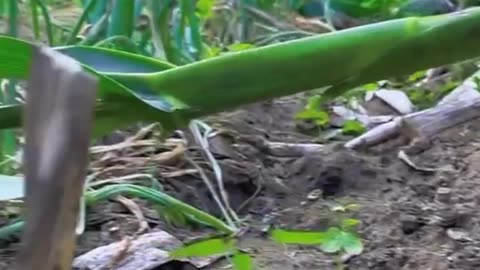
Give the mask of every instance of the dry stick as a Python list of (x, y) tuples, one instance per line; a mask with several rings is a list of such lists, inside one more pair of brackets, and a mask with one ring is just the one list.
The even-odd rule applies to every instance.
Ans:
[(75, 245), (75, 230), (88, 162), (88, 150), (92, 125), (97, 85), (96, 79), (83, 71), (81, 65), (72, 59), (48, 48), (32, 46), (32, 60), (25, 107), (24, 124), (26, 141), (24, 158), (25, 170), (25, 181), (26, 223), (22, 237), (22, 247), (19, 252), (17, 270), (49, 270), (53, 269), (62, 270), (71, 269)]
[(26, 224), (22, 237), (22, 248), (19, 253), (17, 269), (60, 270), (71, 269), (75, 245), (75, 226), (82, 194), (88, 161), (88, 152), (97, 85), (95, 78), (83, 72), (80, 64), (68, 57), (47, 48), (32, 47), (32, 63), (28, 85), (24, 122), (26, 135), (25, 156), (25, 199), (27, 207)]
[(345, 144), (345, 147), (350, 149), (362, 147), (368, 147), (380, 143), (400, 134), (403, 134), (410, 138), (419, 137), (429, 138), (445, 130), (456, 126), (476, 118), (480, 117), (480, 94), (476, 89), (475, 77), (480, 76), (480, 71), (472, 76), (442, 99), (435, 107), (400, 117), (395, 118), (393, 121), (380, 125)]

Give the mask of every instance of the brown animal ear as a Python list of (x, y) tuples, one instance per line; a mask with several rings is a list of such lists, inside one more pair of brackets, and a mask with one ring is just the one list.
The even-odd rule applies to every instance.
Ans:
[(24, 127), (26, 143), (24, 153), (26, 224), (22, 237), (22, 248), (19, 253), (18, 269), (70, 269), (73, 257), (75, 238), (74, 232), (88, 164), (88, 153), (97, 86), (96, 78), (85, 72), (80, 64), (73, 59), (49, 48), (33, 46), (30, 73), (27, 84), (26, 102), (24, 108)]

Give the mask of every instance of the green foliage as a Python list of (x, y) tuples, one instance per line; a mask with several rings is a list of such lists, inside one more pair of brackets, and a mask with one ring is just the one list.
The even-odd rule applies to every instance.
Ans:
[(170, 253), (170, 256), (175, 259), (189, 257), (196, 257), (218, 255), (224, 255), (233, 251), (236, 243), (235, 239), (230, 237), (215, 237), (211, 238), (203, 239), (186, 244), (182, 247), (176, 249)]
[(342, 129), (343, 134), (350, 135), (358, 135), (363, 133), (366, 131), (366, 127), (360, 122), (357, 120), (348, 120), (344, 122)]
[(200, 17), (198, 18), (204, 19), (202, 20), (209, 19), (213, 14), (213, 8), (215, 4), (216, 0), (198, 0), (196, 4), (197, 14)]
[(335, 227), (331, 227), (324, 234), (324, 240), (319, 247), (325, 252), (329, 253), (333, 253), (342, 252), (349, 255), (356, 255), (360, 254), (363, 250), (363, 246), (361, 240), (359, 236), (351, 232), (345, 231)]
[(313, 245), (318, 245), (323, 243), (325, 235), (323, 232), (301, 231), (296, 231), (277, 229), (273, 229), (270, 233), (270, 238), (275, 241), (284, 244), (290, 244)]
[(323, 127), (328, 125), (330, 121), (329, 114), (325, 111), (321, 110), (307, 109), (297, 113), (296, 117), (297, 119), (308, 120), (312, 121), (318, 126)]
[[(353, 87), (393, 75), (406, 74), (429, 66), (462, 59), (480, 54), (478, 36), (463, 35), (470, 30), (480, 13), (478, 9), (473, 9), (461, 17), (441, 16), (425, 18), (418, 31), (423, 36), (411, 36), (410, 32), (405, 32), (405, 26), (419, 19), (408, 19), (392, 21), (336, 33), (259, 48), (254, 48), (178, 67), (150, 58), (118, 51), (95, 48), (74, 47), (57, 47), (64, 52), (82, 51), (69, 55), (84, 64), (84, 68), (100, 80), (99, 98), (103, 101), (97, 105), (95, 128), (97, 136), (138, 121), (160, 121), (167, 131), (184, 125), (191, 119), (249, 103), (317, 88), (326, 87), (327, 91), (322, 94), (322, 102), (342, 94)], [(21, 79), (27, 76), (31, 43), (0, 36), (0, 76)], [(13, 119), (10, 114), (0, 113), (0, 125), (4, 128), (20, 127), (20, 114)], [(428, 48), (422, 56), (412, 57), (413, 47)], [(463, 36), (463, 50), (455, 50), (457, 36)], [(336, 54), (331, 50), (336, 45), (343, 49)], [(127, 107), (136, 110), (136, 114), (132, 114), (122, 108)], [(453, 54), (439, 53), (450, 47)], [(345, 67), (341, 69), (331, 69), (332, 65)], [(441, 50), (433, 45), (442, 42)], [(421, 31), (424, 27), (436, 31)], [(376, 61), (362, 61), (367, 57)], [(284, 74), (295, 74), (295, 79)], [(232, 74), (237, 82), (232, 84)], [(383, 34), (386, 39), (378, 40)], [(19, 54), (5, 53), (15, 51)], [(273, 66), (277, 72), (271, 72)], [(349, 69), (345, 64), (348, 59)], [(149, 70), (141, 69), (148, 66)]]
[(232, 261), (234, 266), (236, 270), (250, 270), (254, 269), (253, 263), (252, 259), (249, 254), (244, 252), (238, 251), (236, 251), (232, 258)]
[[(81, 62), (85, 70), (97, 77), (100, 82), (95, 117), (95, 137), (138, 121), (161, 123), (167, 133), (193, 119), (254, 102), (320, 88), (324, 93), (309, 100), (306, 109), (298, 114), (296, 118), (312, 121), (321, 127), (329, 124), (328, 112), (321, 110), (321, 103), (363, 84), (365, 90), (375, 85), (364, 85), (391, 76), (408, 75), (416, 71), (461, 60), (480, 55), (480, 37), (470, 34), (477, 28), (480, 9), (472, 9), (463, 16), (441, 16), (422, 19), (413, 18), (376, 24), (260, 48), (241, 35), (230, 40), (207, 44), (203, 30), (207, 21), (213, 17), (214, 0), (114, 1), (112, 8), (108, 8), (108, 1), (82, 0), (76, 2), (84, 8), (83, 13), (71, 29), (63, 29), (51, 21), (46, 4), (58, 3), (31, 0), (30, 4), (36, 41), (40, 39), (40, 21), (44, 19), (49, 45), (73, 45), (53, 48)], [(183, 225), (192, 222), (210, 226), (226, 235), (188, 243), (170, 254), (176, 258), (231, 253), (234, 266), (240, 270), (253, 269), (252, 259), (248, 254), (237, 250), (235, 232), (219, 219), (153, 189), (132, 185), (113, 185), (86, 192), (86, 204), (91, 205), (120, 194), (135, 196), (153, 203), (161, 215), (172, 225)], [(271, 239), (286, 244), (318, 245), (326, 252), (357, 254), (362, 252), (362, 244), (356, 230), (361, 221), (343, 216), (356, 208), (352, 205), (338, 206), (339, 224), (323, 232), (283, 230), (277, 229), (271, 231)], [(22, 80), (28, 76), (32, 43), (0, 36), (0, 77)], [(354, 17), (389, 17), (401, 1), (371, 0), (327, 0), (327, 12), (341, 12)], [(0, 105), (0, 129), (21, 128), (21, 106), (10, 101)], [(232, 13), (233, 18), (241, 22), (242, 30), (248, 22), (244, 4), (271, 10), (279, 3), (269, 0), (243, 0), (240, 13)], [(8, 14), (12, 24), (8, 35), (16, 36), (16, 1), (0, 1), (0, 16)], [(357, 121), (347, 121), (343, 129), (345, 134), (358, 134), (365, 130)], [(0, 194), (7, 199), (18, 193), (17, 183)], [(301, 0), (280, 1), (290, 8), (298, 9), (305, 2)], [(0, 238), (13, 228), (20, 229), (24, 224), (20, 221), (0, 230)], [(0, 150), (13, 154), (12, 148), (10, 139), (3, 139)], [(66, 36), (55, 34), (54, 29), (66, 32)], [(147, 15), (149, 23), (144, 25), (139, 24)], [(458, 40), (462, 40), (462, 50), (457, 50)], [(87, 23), (91, 24), (88, 31), (82, 31)]]
[[(316, 245), (323, 251), (326, 253), (334, 253), (340, 256), (341, 254), (356, 255), (362, 253), (363, 249), (361, 238), (356, 231), (360, 224), (360, 220), (349, 217), (351, 211), (356, 211), (361, 207), (357, 204), (350, 204), (346, 205), (337, 205), (331, 208), (331, 211), (335, 213), (335, 218), (338, 219), (337, 226), (330, 227), (325, 231), (301, 231), (277, 229), (271, 229), (268, 234), (273, 241), (284, 244)], [(338, 260), (338, 268), (343, 270), (341, 259)]]
[[(90, 189), (84, 194), (86, 206), (90, 206), (119, 195), (132, 196), (145, 200), (162, 210), (169, 209), (162, 215), (170, 221), (174, 219), (184, 221), (183, 225), (187, 223), (186, 221), (197, 224), (211, 227), (224, 234), (231, 235), (235, 232), (222, 221), (211, 215), (182, 202), (162, 192), (155, 189), (137, 185), (129, 184), (115, 184), (102, 187), (98, 189)], [(23, 177), (1, 176), (0, 179), (0, 201), (5, 201), (15, 199), (23, 196)], [(7, 236), (7, 232), (12, 232), (11, 228), (0, 228), (0, 237)], [(14, 227), (20, 230), (24, 227), (19, 225)], [(23, 223), (24, 221), (17, 221)]]

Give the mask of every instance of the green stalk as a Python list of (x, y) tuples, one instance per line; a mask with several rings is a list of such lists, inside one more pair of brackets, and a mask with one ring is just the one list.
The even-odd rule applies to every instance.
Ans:
[(109, 37), (121, 35), (128, 37), (131, 37), (134, 29), (135, 1), (129, 0), (113, 0), (113, 6), (107, 32)]
[(198, 60), (202, 54), (203, 44), (201, 36), (200, 22), (199, 19), (195, 13), (195, 1), (191, 0), (181, 0), (180, 4), (181, 8), (181, 15), (188, 23), (191, 42), (190, 40), (189, 42), (193, 48), (189, 48), (189, 50), (193, 55), (196, 61)]
[(30, 0), (30, 6), (32, 14), (32, 23), (34, 35), (36, 40), (38, 41), (40, 38), (40, 31), (38, 14), (37, 5), (37, 0)]
[(44, 18), (47, 36), (48, 43), (50, 46), (54, 46), (53, 29), (51, 20), (49, 12), (47, 7), (43, 1), (44, 0), (36, 0), (36, 2), (40, 8), (43, 18)]
[(90, 0), (81, 0), (82, 5), (83, 9), (84, 10), (88, 9), (88, 22), (92, 24), (96, 23), (103, 15), (106, 12), (108, 3), (111, 1), (104, 0), (100, 1), (96, 0), (91, 2), (94, 4), (92, 9), (90, 6)]
[(10, 36), (12, 36), (16, 37), (18, 33), (17, 34), (17, 29), (18, 9), (18, 5), (17, 0), (9, 0), (9, 6), (8, 4), (9, 9), (8, 14), (9, 14), (8, 21), (9, 28), (8, 32)]
[(119, 184), (117, 185), (110, 185), (94, 191), (89, 191), (86, 195), (86, 201), (87, 205), (92, 205), (101, 200), (104, 200), (120, 194), (134, 196), (138, 198), (145, 199), (153, 203), (160, 205), (165, 205), (168, 207), (172, 207), (178, 211), (192, 218), (198, 222), (211, 226), (225, 233), (232, 234), (233, 230), (223, 222), (215, 217), (207, 213), (197, 209), (174, 198), (163, 193), (161, 193), (153, 189), (130, 184)]
[(75, 42), (76, 38), (80, 31), (82, 26), (87, 19), (88, 16), (91, 11), (95, 6), (96, 1), (94, 0), (89, 0), (87, 4), (86, 4), (80, 17), (76, 23), (73, 29), (67, 42), (67, 44), (72, 44)]
[[(0, 150), (0, 161), (3, 161), (14, 155), (16, 150), (16, 140), (15, 133), (11, 130), (5, 130), (0, 133), (0, 139), (1, 143)], [(8, 34), (13, 37), (16, 37), (18, 33), (17, 27), (18, 11), (18, 3), (14, 0), (10, 0), (9, 3)], [(15, 80), (9, 80), (6, 93), (2, 97), (1, 103), (6, 104), (13, 104), (15, 101), (16, 88), (16, 84)], [(7, 174), (12, 173), (12, 169), (9, 162), (5, 162), (3, 166), (0, 166), (0, 172)]]

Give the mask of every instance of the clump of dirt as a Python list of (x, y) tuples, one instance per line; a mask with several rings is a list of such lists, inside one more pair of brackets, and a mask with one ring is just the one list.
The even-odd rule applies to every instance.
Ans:
[[(212, 150), (222, 168), (225, 183), (233, 208), (250, 223), (253, 229), (241, 242), (248, 249), (259, 269), (336, 269), (335, 258), (322, 252), (318, 247), (282, 246), (274, 243), (262, 236), (262, 228), (269, 224), (284, 228), (324, 230), (330, 226), (336, 217), (328, 210), (334, 203), (355, 203), (363, 206), (355, 215), (362, 222), (359, 228), (365, 247), (363, 254), (344, 260), (347, 269), (463, 269), (478, 269), (480, 265), (480, 212), (476, 211), (480, 201), (480, 165), (480, 124), (473, 122), (440, 134), (425, 151), (410, 156), (417, 165), (438, 169), (430, 171), (415, 170), (396, 157), (405, 141), (400, 139), (361, 151), (345, 150), (340, 142), (326, 144), (311, 151), (293, 151), (290, 144), (311, 143), (316, 139), (297, 131), (293, 115), (304, 104), (300, 95), (246, 106), (233, 112), (223, 113), (207, 120), (221, 131), (211, 139)], [(88, 231), (79, 238), (78, 254), (119, 239), (138, 230), (135, 218), (125, 209), (115, 202), (105, 202), (90, 209)], [(188, 175), (172, 179), (164, 179), (163, 183), (168, 193), (197, 207), (215, 214), (219, 212), (208, 191), (196, 174)], [(181, 240), (209, 232), (201, 228), (173, 228), (158, 220), (154, 210), (146, 203), (136, 200), (144, 208), (150, 227), (169, 231)], [(7, 243), (0, 250), (0, 269), (10, 269), (16, 243)], [(192, 147), (188, 154), (200, 161), (202, 155)], [(229, 269), (222, 264), (210, 266), (210, 269)], [(214, 175), (207, 165), (203, 165), (209, 177)]]

